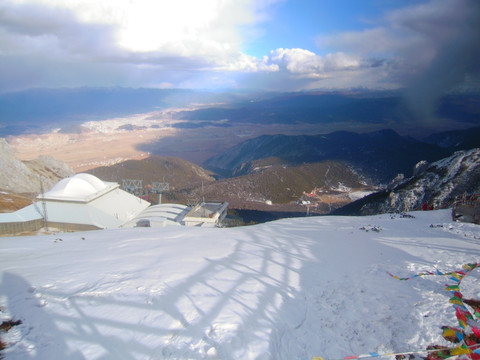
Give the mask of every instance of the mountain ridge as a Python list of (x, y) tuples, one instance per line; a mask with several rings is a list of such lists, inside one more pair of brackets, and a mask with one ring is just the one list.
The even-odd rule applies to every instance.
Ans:
[(424, 161), (417, 164), (415, 175), (397, 182), (393, 187), (374, 193), (332, 212), (332, 215), (369, 215), (392, 212), (401, 212), (421, 209), (424, 202), (435, 208), (444, 208), (451, 207), (459, 195), (468, 197), (480, 192), (480, 148), (458, 151), (452, 155), (430, 164)]
[(279, 163), (262, 167), (260, 163), (256, 170), (246, 174), (213, 182), (200, 187), (185, 190), (180, 193), (186, 198), (197, 199), (203, 198), (228, 201), (231, 208), (240, 209), (260, 210), (269, 212), (276, 211), (306, 213), (308, 204), (310, 213), (325, 214), (352, 201), (350, 195), (354, 192), (371, 192), (377, 190), (369, 181), (347, 164), (343, 162), (330, 160), (322, 162), (289, 166)]
[[(182, 111), (175, 114), (175, 118), (193, 121), (206, 121), (227, 119), (232, 122), (238, 122), (258, 124), (287, 123), (327, 123), (338, 122), (362, 124), (369, 124), (383, 123), (387, 120), (391, 123), (401, 127), (412, 120), (413, 114), (406, 103), (401, 91), (374, 91), (342, 92), (338, 91), (326, 92), (306, 91), (294, 93), (278, 93), (265, 98), (258, 98), (252, 97), (249, 101), (229, 103), (222, 106), (212, 106), (199, 109)], [(456, 123), (476, 123), (480, 112), (479, 105), (479, 94), (474, 93), (470, 94), (451, 94), (441, 98), (434, 116), (452, 121)]]
[(138, 179), (143, 181), (143, 185), (151, 184), (153, 182), (166, 182), (170, 183), (170, 189), (175, 191), (193, 187), (200, 186), (202, 182), (209, 183), (215, 181), (211, 172), (191, 162), (179, 158), (154, 155), (142, 160), (128, 160), (114, 165), (98, 167), (87, 171), (86, 172), (96, 176), (106, 181), (112, 181), (121, 183), (123, 179)]
[(224, 173), (234, 175), (243, 174), (242, 169), (248, 168), (248, 163), (252, 161), (272, 157), (280, 158), (291, 165), (329, 160), (345, 161), (354, 167), (360, 169), (371, 178), (380, 183), (387, 183), (399, 173), (410, 173), (417, 162), (421, 160), (433, 161), (449, 155), (450, 150), (434, 144), (430, 144), (405, 136), (401, 136), (393, 130), (388, 129), (362, 134), (346, 131), (340, 131), (319, 135), (301, 135), (297, 136), (279, 135), (265, 135), (240, 143), (223, 153), (209, 159), (204, 164), (206, 168), (219, 169)]

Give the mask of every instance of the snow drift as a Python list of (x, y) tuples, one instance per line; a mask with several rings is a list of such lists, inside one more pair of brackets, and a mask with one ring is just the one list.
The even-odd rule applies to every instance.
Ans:
[[(0, 319), (22, 320), (22, 324), (12, 328), (3, 338), (9, 345), (3, 355), (7, 359), (310, 359), (315, 355), (331, 359), (371, 352), (399, 352), (425, 348), (431, 343), (448, 345), (441, 335), (441, 325), (456, 325), (456, 318), (444, 286), (446, 279), (434, 276), (418, 278), (405, 282), (394, 280), (386, 271), (401, 276), (437, 269), (444, 271), (456, 270), (466, 263), (479, 261), (480, 234), (478, 225), (450, 222), (449, 210), (412, 213), (413, 217), (398, 215), (383, 215), (367, 217), (317, 217), (289, 219), (248, 227), (227, 229), (175, 228), (156, 229), (152, 228), (127, 229), (0, 239)], [(465, 296), (480, 298), (480, 275), (475, 270), (462, 284)]]

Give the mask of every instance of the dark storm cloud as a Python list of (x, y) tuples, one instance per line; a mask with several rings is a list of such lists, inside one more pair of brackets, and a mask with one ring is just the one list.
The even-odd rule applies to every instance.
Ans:
[(414, 47), (405, 55), (412, 59), (427, 51), (431, 53), (431, 59), (414, 71), (404, 73), (405, 85), (407, 89), (407, 99), (417, 115), (422, 119), (428, 119), (433, 116), (438, 99), (446, 93), (456, 88), (464, 86), (469, 80), (478, 81), (480, 76), (480, 2), (476, 0), (451, 0), (438, 3), (438, 7), (434, 9), (421, 8), (419, 12), (393, 19), (399, 26), (403, 26), (424, 39), (426, 46), (425, 50), (419, 47)]
[(406, 89), (406, 98), (419, 119), (427, 119), (433, 116), (438, 99), (444, 94), (455, 88), (460, 88), (468, 82), (477, 84), (480, 76), (478, 60), (480, 56), (480, 0), (434, 0), (422, 4), (395, 10), (385, 15), (375, 26), (362, 31), (348, 32), (318, 38), (318, 46), (323, 47), (335, 47), (348, 53), (358, 54), (366, 58), (380, 60), (371, 62), (373, 68), (378, 67), (378, 72), (383, 72), (385, 79), (396, 85)]

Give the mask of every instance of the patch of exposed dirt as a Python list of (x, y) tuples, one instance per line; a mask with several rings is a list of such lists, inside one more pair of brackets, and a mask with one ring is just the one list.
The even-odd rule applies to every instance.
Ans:
[(32, 204), (34, 196), (33, 194), (16, 194), (0, 191), (0, 213), (6, 213), (13, 212), (29, 205)]
[[(22, 321), (18, 320), (17, 321), (11, 320), (4, 320), (0, 325), (0, 335), (7, 332), (13, 327), (22, 324)], [(7, 348), (8, 344), (0, 338), (0, 359), (3, 359), (1, 352), (2, 351)]]

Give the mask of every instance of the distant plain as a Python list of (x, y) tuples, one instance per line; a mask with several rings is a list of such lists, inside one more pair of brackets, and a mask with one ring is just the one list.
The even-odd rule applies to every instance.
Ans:
[(141, 159), (154, 155), (178, 157), (202, 165), (208, 159), (245, 140), (260, 136), (273, 134), (300, 135), (326, 134), (344, 130), (361, 133), (390, 128), (401, 134), (420, 138), (434, 132), (478, 126), (480, 110), (479, 94), (463, 94), (446, 96), (438, 100), (436, 107), (430, 118), (420, 117), (409, 109), (401, 92), (382, 91), (315, 92), (280, 93), (208, 92), (184, 90), (170, 90), (111, 88), (83, 88), (77, 89), (39, 90), (0, 95), (0, 134), (5, 137), (20, 159), (29, 160), (41, 155), (50, 155), (66, 162), (77, 172), (85, 171), (96, 167), (110, 165), (131, 159)]

